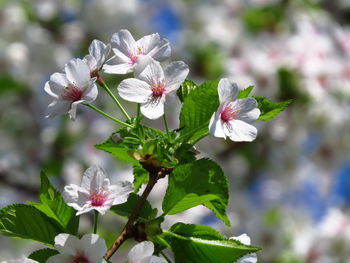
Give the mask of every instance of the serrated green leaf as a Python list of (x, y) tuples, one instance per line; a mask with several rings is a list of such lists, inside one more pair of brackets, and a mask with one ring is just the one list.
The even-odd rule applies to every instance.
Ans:
[(227, 179), (219, 166), (214, 162), (208, 159), (201, 159), (190, 163), (178, 166), (174, 169), (169, 177), (169, 182), (162, 206), (164, 213), (169, 214), (175, 214), (199, 205), (203, 205), (212, 210), (216, 215), (220, 219), (227, 225), (231, 225), (226, 214), (226, 209), (229, 197)]
[(264, 97), (254, 96), (258, 103), (258, 108), (260, 109), (261, 113), (259, 118), (257, 119), (260, 121), (268, 121), (275, 117), (287, 107), (292, 101), (293, 100), (289, 100), (282, 102), (274, 102), (270, 101)]
[(149, 174), (142, 166), (138, 165), (134, 165), (133, 167), (133, 171), (134, 181), (133, 180), (134, 188), (134, 193), (138, 193), (139, 189), (141, 188), (142, 184), (147, 184), (149, 179)]
[(172, 227), (170, 231), (164, 231), (161, 236), (173, 250), (176, 262), (187, 263), (210, 263), (214, 262), (227, 263), (232, 263), (245, 255), (259, 251), (259, 248), (245, 245), (235, 240), (231, 240), (223, 237), (215, 230), (207, 226), (193, 225), (189, 225), (178, 223)]
[(0, 210), (0, 234), (7, 236), (24, 239), (29, 239), (41, 242), (46, 244), (53, 245), (55, 236), (66, 231), (55, 221), (47, 216), (43, 213), (34, 207), (30, 205), (20, 204), (14, 204), (1, 209)]
[(186, 98), (189, 93), (198, 87), (192, 80), (186, 79), (181, 85), (179, 89), (178, 89), (176, 93), (181, 102), (183, 102), (185, 98)]
[(55, 255), (59, 253), (58, 251), (53, 249), (45, 248), (46, 249), (41, 249), (33, 252), (33, 253), (30, 254), (28, 258), (36, 261), (40, 263), (46, 263), (46, 262), (50, 257)]
[(208, 129), (209, 121), (212, 115), (217, 109), (219, 106), (218, 91), (217, 89), (218, 85), (218, 81), (211, 81), (203, 84), (198, 87), (191, 92), (184, 100), (182, 108), (180, 114), (180, 118), (181, 136), (192, 132), (191, 137), (187, 139), (189, 143), (194, 143), (201, 138), (205, 136), (209, 133)]
[[(122, 204), (112, 206), (110, 210), (112, 212), (123, 217), (128, 218), (131, 214), (140, 197), (139, 195), (133, 193), (129, 195), (128, 201)], [(151, 205), (147, 200), (141, 209), (138, 220), (141, 221), (147, 221), (152, 219), (156, 216), (157, 212), (157, 209), (153, 209)]]
[(254, 88), (254, 86), (249, 86), (249, 87), (243, 90), (241, 90), (238, 92), (237, 99), (247, 98), (251, 92)]
[(49, 181), (47, 177), (44, 172), (41, 172), (41, 185), (39, 197), (41, 203), (30, 203), (35, 207), (49, 217), (56, 221), (62, 226), (66, 233), (76, 235), (78, 231), (79, 221), (79, 216), (76, 216), (76, 211), (71, 207), (66, 204), (64, 200), (62, 195), (57, 191)]
[(116, 143), (111, 139), (108, 139), (108, 140), (100, 144), (95, 145), (95, 148), (106, 152), (112, 155), (118, 159), (122, 161), (134, 164), (138, 164), (138, 161), (131, 157), (128, 153), (129, 150), (128, 149), (123, 147)]

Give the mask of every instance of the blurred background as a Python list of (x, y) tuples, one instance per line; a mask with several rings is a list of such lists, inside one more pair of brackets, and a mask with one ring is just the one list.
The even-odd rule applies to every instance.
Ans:
[[(80, 184), (81, 177), (86, 168), (93, 164), (99, 164), (106, 170), (112, 181), (131, 179), (131, 167), (92, 147), (106, 139), (119, 127), (83, 106), (79, 107), (77, 120), (72, 123), (67, 116), (45, 119), (45, 112), (50, 100), (43, 88), (52, 73), (60, 71), (69, 59), (84, 56), (91, 41), (95, 38), (108, 43), (112, 34), (122, 29), (128, 29), (136, 39), (151, 33), (158, 32), (170, 41), (172, 48), (172, 60), (182, 60), (190, 66), (190, 78), (200, 84), (204, 81), (228, 77), (237, 82), (240, 89), (255, 84), (254, 95), (265, 96), (274, 101), (293, 99), (293, 104), (273, 121), (255, 123), (259, 131), (257, 139), (252, 143), (237, 143), (209, 137), (197, 144), (202, 156), (207, 156), (219, 162), (229, 178), (231, 189), (230, 205), (228, 211), (233, 226), (227, 228), (207, 209), (199, 207), (178, 215), (166, 217), (165, 227), (177, 221), (212, 225), (228, 236), (237, 236), (245, 232), (252, 238), (252, 244), (264, 248), (259, 254), (259, 262), (274, 263), (344, 263), (350, 262), (350, 10), (350, 0), (241, 0), (180, 0), (176, 1), (140, 0), (0, 0), (0, 208), (10, 204), (37, 200), (40, 170), (44, 170), (59, 190), (67, 183)], [(27, 256), (42, 245), (29, 241), (16, 240), (0, 236), (0, 261)], [(113, 215), (103, 217), (104, 223), (99, 232), (110, 244), (117, 236), (125, 221)], [(166, 107), (170, 128), (178, 128), (179, 101), (172, 99)], [(93, 103), (116, 117), (122, 117), (109, 98), (100, 90), (99, 99)], [(165, 191), (166, 183), (164, 178), (149, 198), (157, 205)], [(81, 219), (81, 232), (91, 231), (91, 218), (85, 214)], [(114, 92), (122, 77), (103, 75)], [(161, 121), (148, 122), (152, 127), (163, 128)], [(135, 110), (135, 105), (124, 103), (132, 114)], [(127, 253), (132, 241), (123, 247), (122, 254)], [(119, 262), (123, 257), (114, 256), (114, 260)]]

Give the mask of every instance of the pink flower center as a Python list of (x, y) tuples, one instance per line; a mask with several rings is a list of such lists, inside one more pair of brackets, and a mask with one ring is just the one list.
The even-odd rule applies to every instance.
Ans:
[(163, 95), (165, 91), (165, 83), (163, 82), (157, 82), (152, 85), (152, 95), (155, 97), (159, 97)]
[(72, 259), (71, 263), (89, 263), (89, 260), (84, 256), (86, 255), (80, 254), (76, 256), (75, 256), (73, 260)]
[(240, 110), (234, 110), (232, 106), (233, 105), (227, 104), (229, 105), (224, 106), (221, 112), (220, 113), (221, 120), (224, 122), (227, 122), (233, 120), (236, 116), (239, 111)]
[(136, 51), (132, 52), (129, 53), (129, 55), (130, 61), (132, 65), (136, 63), (138, 56), (139, 55), (145, 55), (146, 53), (143, 47), (137, 47)]
[(62, 96), (64, 100), (73, 101), (73, 102), (76, 101), (80, 100), (83, 94), (83, 91), (75, 85), (69, 85), (69, 86), (64, 88), (64, 92)]
[(101, 193), (98, 192), (91, 194), (89, 198), (89, 202), (90, 201), (92, 206), (97, 207), (103, 206), (107, 199), (107, 195), (105, 193)]

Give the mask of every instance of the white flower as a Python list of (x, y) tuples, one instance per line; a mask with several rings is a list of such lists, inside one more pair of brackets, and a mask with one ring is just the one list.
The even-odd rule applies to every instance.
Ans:
[(80, 187), (76, 185), (72, 184), (65, 186), (63, 194), (65, 202), (70, 206), (77, 210), (76, 216), (90, 211), (94, 209), (103, 214), (112, 206), (126, 202), (130, 193), (133, 192), (133, 184), (127, 181), (119, 182), (115, 185), (110, 185), (109, 179), (105, 177), (104, 171), (98, 166), (92, 166), (85, 171)]
[(74, 262), (85, 263), (102, 263), (106, 261), (102, 258), (107, 249), (105, 241), (96, 234), (90, 234), (84, 235), (80, 240), (75, 236), (68, 234), (60, 234), (55, 237), (55, 249), (60, 253), (49, 258), (46, 262), (49, 263), (70, 263)]
[(69, 113), (71, 119), (75, 120), (77, 105), (81, 103), (90, 103), (96, 99), (98, 92), (95, 82), (96, 78), (90, 78), (90, 70), (86, 63), (79, 59), (71, 59), (65, 66), (65, 74), (61, 73), (55, 73), (50, 76), (50, 80), (46, 82), (44, 90), (55, 100), (48, 106), (48, 115), (45, 117), (53, 117), (59, 114)]
[(143, 57), (138, 59), (144, 61), (139, 63), (144, 65), (146, 60), (150, 62), (144, 67), (142, 71), (138, 70), (134, 72), (137, 78), (131, 78), (123, 80), (118, 87), (119, 94), (123, 99), (134, 102), (141, 103), (141, 113), (149, 119), (156, 119), (160, 117), (164, 114), (164, 104), (166, 99), (166, 95), (178, 89), (183, 81), (184, 81), (189, 72), (188, 65), (181, 61), (173, 62), (166, 67), (164, 72), (159, 62), (144, 55)]
[(218, 87), (220, 105), (217, 112), (212, 115), (209, 126), (210, 133), (216, 137), (222, 137), (226, 139), (226, 135), (233, 141), (253, 141), (257, 135), (257, 129), (249, 123), (251, 123), (259, 118), (260, 111), (257, 107), (257, 103), (255, 99), (251, 98), (236, 99), (238, 92), (238, 88), (236, 84), (231, 82), (226, 78), (220, 80)]
[(27, 258), (23, 259), (12, 260), (6, 261), (0, 261), (0, 263), (38, 263), (40, 262), (36, 261), (29, 259), (25, 259)]
[(137, 59), (139, 55), (149, 55), (154, 59), (158, 61), (162, 61), (170, 57), (171, 49), (168, 41), (164, 39), (161, 39), (158, 33), (145, 36), (140, 39), (136, 42), (128, 30), (121, 30), (113, 35), (111, 41), (111, 45), (112, 49), (115, 54), (111, 59), (107, 61), (103, 68), (105, 73), (116, 74), (124, 74), (129, 73), (133, 71), (134, 67), (137, 63)]
[(165, 263), (168, 262), (164, 259), (159, 257), (153, 256), (154, 248), (154, 246), (152, 242), (148, 241), (144, 241), (136, 245), (129, 251), (127, 263)]
[(89, 67), (92, 74), (90, 75), (94, 76), (93, 72), (94, 73), (100, 71), (103, 65), (104, 64), (109, 53), (111, 48), (110, 44), (106, 45), (102, 42), (98, 40), (94, 39), (96, 40), (93, 40), (89, 47), (89, 55), (84, 56), (84, 60)]
[[(255, 253), (251, 253), (251, 254), (246, 255), (241, 258), (236, 262), (238, 263), (256, 263), (257, 261), (257, 256)], [(250, 237), (246, 234), (243, 234), (237, 237), (232, 237), (229, 239), (237, 240), (241, 242), (242, 244), (246, 245), (250, 245), (251, 243)]]

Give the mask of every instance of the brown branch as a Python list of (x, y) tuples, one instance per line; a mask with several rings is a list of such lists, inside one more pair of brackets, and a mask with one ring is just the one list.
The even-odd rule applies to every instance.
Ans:
[[(134, 224), (137, 220), (139, 216), (141, 210), (147, 198), (154, 186), (160, 178), (166, 177), (165, 175), (170, 173), (172, 169), (162, 167), (158, 168), (158, 172), (155, 173), (153, 172), (148, 175), (150, 176), (149, 181), (145, 189), (137, 203), (134, 208), (131, 215), (128, 220), (122, 232), (116, 240), (112, 245), (106, 252), (104, 256), (105, 260), (109, 260), (112, 256), (123, 243), (134, 235)], [(149, 171), (152, 169), (146, 169)]]

